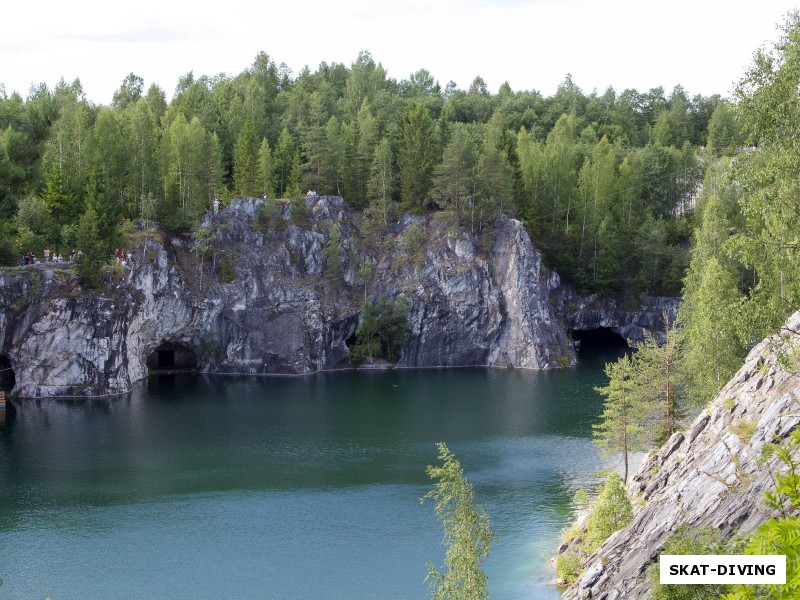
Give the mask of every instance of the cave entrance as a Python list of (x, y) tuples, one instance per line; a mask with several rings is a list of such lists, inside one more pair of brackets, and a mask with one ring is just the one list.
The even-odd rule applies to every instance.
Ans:
[(580, 358), (585, 358), (591, 356), (616, 354), (620, 355), (629, 347), (626, 341), (621, 335), (610, 328), (603, 327), (586, 330), (570, 330), (570, 335), (575, 342), (576, 349)]
[(9, 392), (14, 388), (16, 383), (15, 374), (8, 356), (2, 355), (0, 358), (0, 391)]
[(156, 371), (182, 371), (193, 370), (197, 368), (198, 360), (197, 355), (189, 348), (181, 344), (173, 342), (164, 342), (153, 351), (149, 356), (146, 362), (148, 368), (151, 372)]

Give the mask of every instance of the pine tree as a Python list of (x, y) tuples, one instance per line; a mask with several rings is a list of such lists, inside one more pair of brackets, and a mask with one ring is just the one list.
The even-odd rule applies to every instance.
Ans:
[(635, 393), (647, 408), (648, 415), (644, 420), (655, 436), (654, 445), (661, 445), (677, 430), (682, 413), (682, 406), (679, 401), (682, 384), (682, 373), (679, 331), (674, 323), (667, 332), (666, 341), (660, 345), (654, 335), (644, 331), (644, 341), (639, 343), (632, 362), (633, 366), (632, 375), (636, 388)]
[(320, 93), (316, 91), (311, 93), (308, 102), (308, 110), (301, 127), (301, 136), (304, 161), (302, 165), (303, 175), (303, 185), (318, 192), (322, 190), (323, 180), (323, 158), (327, 151), (326, 144), (324, 118), (324, 111)]
[(456, 128), (444, 151), (442, 162), (435, 168), (431, 196), (440, 208), (452, 211), (460, 219), (467, 214), (474, 196), (476, 184), (475, 171), (476, 156), (474, 147), (463, 128)]
[(268, 198), (275, 198), (274, 168), (274, 160), (270, 149), (268, 140), (264, 138), (261, 143), (258, 156), (257, 177), (257, 187), (259, 194)]
[(599, 424), (593, 425), (595, 442), (606, 455), (616, 452), (622, 453), (624, 465), (623, 485), (626, 485), (629, 471), (628, 456), (630, 452), (641, 451), (649, 448), (650, 437), (645, 422), (648, 412), (638, 392), (634, 376), (633, 364), (627, 353), (616, 362), (606, 364), (605, 373), (609, 380), (608, 386), (595, 388), (598, 393), (605, 397), (604, 411)]
[(276, 192), (279, 198), (286, 197), (292, 184), (293, 170), (296, 152), (294, 142), (287, 128), (284, 128), (281, 132), (277, 145), (273, 154), (273, 165), (276, 187)]
[(234, 186), (234, 193), (239, 196), (251, 196), (257, 191), (256, 177), (257, 179), (258, 149), (255, 135), (251, 124), (249, 120), (244, 123), (237, 140), (234, 150), (233, 172)]
[[(112, 256), (115, 249), (120, 247), (122, 243), (121, 218), (121, 208), (106, 190), (96, 171), (91, 172), (86, 192), (86, 200), (87, 210), (92, 209), (92, 215), (88, 218), (88, 223), (84, 228), (84, 237), (80, 236), (81, 224), (79, 227), (78, 244), (84, 255), (89, 255), (94, 257), (90, 260), (100, 260), (104, 263)], [(90, 234), (96, 228), (97, 234), (93, 240)], [(82, 247), (88, 243), (87, 248)]]
[(406, 107), (401, 127), (401, 136), (398, 152), (398, 163), (400, 172), (401, 199), (405, 208), (412, 209), (423, 209), (426, 205), (433, 171), (435, 154), (434, 137), (434, 126), (429, 111), (422, 102), (413, 102)]
[(57, 225), (59, 226), (74, 219), (77, 201), (76, 197), (66, 189), (62, 182), (61, 171), (57, 163), (53, 162), (50, 170), (48, 171), (45, 183), (45, 188), (42, 198), (46, 203), (50, 213), (55, 219)]
[(478, 191), (476, 199), (472, 206), (471, 222), (474, 233), (477, 220), (477, 229), (482, 230), (484, 224), (492, 222), (500, 213), (508, 213), (512, 208), (513, 200), (514, 172), (512, 167), (504, 153), (489, 142), (488, 137), (485, 142), (477, 164), (477, 173)]
[(392, 158), (391, 145), (385, 137), (375, 148), (371, 169), (371, 174), (368, 187), (369, 207), (369, 213), (377, 216), (384, 228), (388, 227), (389, 222), (394, 210), (394, 204), (392, 197), (395, 185), (395, 178), (392, 167)]
[(90, 287), (95, 287), (99, 284), (102, 273), (102, 268), (106, 263), (110, 255), (106, 249), (106, 245), (100, 236), (100, 228), (98, 216), (93, 207), (89, 206), (80, 219), (77, 231), (76, 242), (81, 253), (81, 257), (76, 264), (76, 272), (85, 286)]

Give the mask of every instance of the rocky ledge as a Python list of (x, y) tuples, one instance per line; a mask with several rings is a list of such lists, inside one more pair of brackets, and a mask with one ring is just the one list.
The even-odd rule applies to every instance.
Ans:
[(675, 321), (680, 299), (675, 297), (660, 296), (620, 297), (604, 297), (597, 294), (582, 296), (567, 286), (560, 285), (558, 281), (553, 281), (552, 292), (553, 303), (556, 314), (569, 332), (582, 331), (605, 328), (615, 332), (622, 338), (635, 344), (644, 340), (645, 332), (653, 334), (660, 344), (666, 340), (666, 330)]
[[(576, 356), (566, 330), (596, 325), (591, 319), (570, 314), (572, 300), (551, 294), (560, 284), (558, 275), (547, 270), (520, 221), (502, 217), (477, 237), (437, 216), (406, 215), (379, 234), (369, 233), (362, 215), (351, 210), (342, 197), (312, 196), (300, 207), (249, 198), (234, 199), (221, 213), (207, 215), (202, 225), (213, 240), (201, 262), (191, 239), (170, 239), (155, 231), (132, 240), (131, 259), (110, 278), (102, 291), (85, 292), (70, 270), (53, 265), (0, 270), (0, 366), (12, 369), (16, 383), (14, 393), (21, 396), (84, 396), (123, 393), (154, 368), (186, 367), (208, 372), (254, 374), (304, 374), (350, 367), (348, 343), (352, 343), (364, 300), (404, 297), (411, 301), (410, 317), (413, 333), (396, 366), (409, 368), (475, 366), (546, 369), (575, 365)], [(369, 262), (372, 275), (366, 283), (358, 278), (358, 270)], [(341, 238), (333, 253), (329, 241), (334, 224)], [(596, 322), (610, 327), (622, 313), (615, 313)], [(231, 265), (226, 276), (218, 269), (221, 261)], [(625, 336), (630, 328), (620, 321), (619, 331)]]
[(660, 450), (647, 458), (633, 479), (629, 489), (634, 500), (634, 519), (628, 526), (614, 534), (589, 557), (584, 574), (562, 595), (565, 600), (579, 599), (608, 600), (647, 597), (650, 585), (647, 575), (648, 567), (656, 562), (667, 540), (682, 526), (693, 528), (714, 527), (725, 540), (736, 534), (747, 534), (773, 515), (764, 506), (764, 492), (774, 487), (773, 474), (783, 468), (777, 459), (762, 461), (762, 450), (765, 444), (785, 439), (800, 423), (800, 378), (795, 365), (788, 372), (784, 367), (787, 358), (795, 363), (800, 344), (800, 315), (800, 311), (791, 317), (784, 328), (784, 337), (764, 341), (753, 348), (741, 369), (685, 432), (674, 434)]
[[(152, 368), (188, 366), (207, 372), (258, 374), (302, 374), (350, 367), (348, 342), (353, 339), (364, 299), (407, 297), (411, 302), (412, 340), (403, 350), (398, 367), (489, 366), (543, 369), (574, 364), (574, 351), (549, 302), (548, 274), (520, 222), (502, 217), (481, 240), (429, 216), (404, 216), (371, 246), (360, 242), (362, 222), (341, 197), (309, 197), (299, 218), (288, 205), (276, 207), (267, 222), (262, 211), (263, 199), (237, 198), (218, 215), (208, 215), (202, 225), (213, 233), (217, 266), (227, 255), (235, 275), (223, 280), (208, 258), (201, 264), (189, 240), (168, 239), (156, 233), (140, 237), (129, 261), (100, 292), (83, 292), (71, 270), (48, 266), (0, 271), (0, 361), (13, 369), (16, 382), (14, 393), (23, 396), (83, 396), (125, 392)], [(325, 251), (334, 223), (341, 234), (336, 258)], [(365, 287), (357, 278), (357, 270), (365, 261), (372, 264), (373, 276)], [(337, 269), (325, 269), (326, 260), (338, 260)], [(419, 243), (407, 243), (412, 234)]]

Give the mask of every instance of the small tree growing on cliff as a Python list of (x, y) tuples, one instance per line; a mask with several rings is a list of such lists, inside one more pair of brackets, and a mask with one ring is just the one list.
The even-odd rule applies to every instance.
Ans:
[(637, 397), (632, 361), (627, 353), (615, 363), (606, 364), (605, 373), (609, 380), (608, 386), (594, 388), (597, 392), (606, 398), (600, 424), (593, 425), (595, 442), (605, 454), (621, 452), (624, 463), (623, 483), (627, 484), (629, 467), (628, 460), (629, 452), (648, 449), (648, 433), (642, 422), (644, 410), (641, 398)]
[(440, 466), (428, 466), (426, 472), (435, 482), (435, 488), (427, 493), (421, 501), (433, 500), (435, 513), (444, 527), (444, 544), (447, 548), (443, 572), (429, 562), (427, 580), (430, 580), (431, 597), (435, 600), (480, 600), (488, 598), (488, 580), (481, 566), (488, 556), (495, 534), (490, 525), (488, 515), (484, 509), (475, 505), (474, 490), (465, 477), (459, 462), (443, 442), (438, 444)]
[(325, 259), (323, 271), (324, 276), (332, 286), (337, 286), (342, 282), (343, 272), (341, 257), (341, 250), (342, 246), (341, 239), (341, 230), (338, 223), (332, 223), (329, 229), (329, 237), (323, 251)]
[(209, 227), (200, 227), (195, 234), (195, 238), (193, 242), (191, 251), (197, 256), (199, 264), (199, 285), (202, 292), (203, 276), (203, 268), (206, 255), (213, 250), (213, 245), (217, 238), (216, 233)]
[(611, 472), (608, 477), (605, 484), (589, 516), (587, 524), (587, 538), (592, 550), (600, 545), (613, 533), (627, 525), (633, 519), (632, 507), (621, 478), (617, 472)]

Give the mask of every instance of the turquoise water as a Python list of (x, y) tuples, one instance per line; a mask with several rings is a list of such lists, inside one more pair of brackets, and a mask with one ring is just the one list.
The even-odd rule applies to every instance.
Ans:
[(250, 378), (153, 376), (128, 396), (110, 401), (25, 401), (0, 429), (0, 598), (82, 599), (263, 598), (288, 599), (343, 598), (426, 598), (426, 563), (443, 561), (442, 531), (431, 506), (418, 501), (430, 487), (424, 467), (436, 460), (436, 441), (445, 441), (460, 461), (499, 538), (486, 565), (494, 600), (558, 599), (546, 559), (572, 515), (570, 500), (577, 488), (589, 486), (603, 464), (589, 438), (602, 403), (591, 387), (602, 383), (602, 356), (594, 356), (575, 369), (549, 373), (487, 370), (457, 370), (326, 374), (302, 378)]

